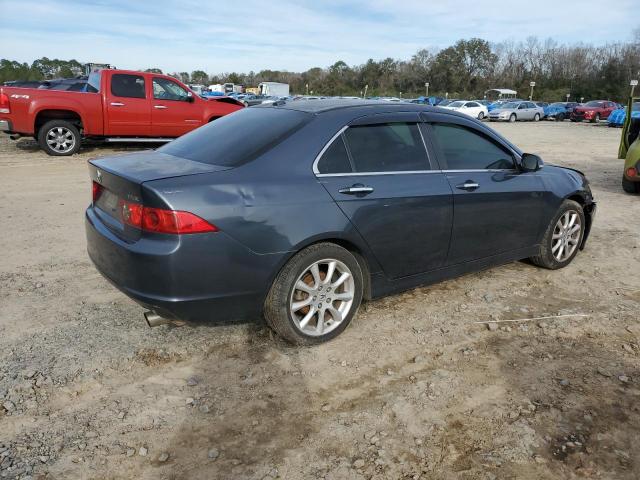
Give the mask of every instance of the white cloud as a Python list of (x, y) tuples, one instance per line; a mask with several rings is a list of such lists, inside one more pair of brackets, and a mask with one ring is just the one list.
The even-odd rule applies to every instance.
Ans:
[(3, 28), (0, 40), (0, 57), (28, 61), (42, 56), (110, 63), (122, 68), (160, 67), (165, 71), (189, 71), (203, 69), (210, 73), (270, 69), (300, 71), (315, 66), (327, 66), (340, 58), (350, 64), (359, 64), (370, 58), (408, 58), (420, 48), (446, 46), (461, 38), (476, 36), (495, 42), (510, 39), (520, 40), (532, 35), (551, 37), (561, 42), (582, 42), (602, 43), (630, 38), (631, 29), (619, 39), (618, 34), (633, 16), (636, 0), (610, 0), (604, 13), (601, 0), (562, 2), (551, 0), (526, 1), (468, 0), (428, 2), (423, 1), (360, 0), (345, 2), (331, 0), (323, 2), (246, 0), (240, 3), (156, 0), (152, 2), (110, 1), (72, 1), (0, 0), (2, 6)]

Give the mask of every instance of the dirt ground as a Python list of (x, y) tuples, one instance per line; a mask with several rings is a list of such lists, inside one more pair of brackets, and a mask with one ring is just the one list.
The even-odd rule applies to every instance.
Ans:
[[(102, 147), (89, 149), (71, 158), (51, 158), (36, 149), (32, 142), (0, 139), (0, 406), (0, 478), (68, 479), (85, 478), (199, 479), (554, 479), (565, 478), (638, 479), (640, 473), (640, 198), (623, 193), (620, 184), (622, 162), (616, 159), (620, 130), (595, 125), (544, 122), (492, 125), (525, 150), (541, 154), (546, 161), (584, 170), (591, 182), (599, 207), (590, 242), (569, 267), (559, 271), (542, 270), (526, 263), (515, 263), (365, 304), (351, 326), (336, 341), (314, 348), (292, 348), (279, 340), (262, 324), (148, 329), (143, 320), (142, 309), (106, 282), (91, 265), (85, 250), (83, 212), (91, 197), (85, 160), (120, 150)], [(585, 315), (540, 321), (501, 323), (496, 331), (474, 322), (569, 314)]]

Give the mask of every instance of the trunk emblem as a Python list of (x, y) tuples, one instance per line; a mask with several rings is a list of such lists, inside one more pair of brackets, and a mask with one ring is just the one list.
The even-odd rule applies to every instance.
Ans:
[(98, 182), (102, 182), (102, 172), (99, 170), (97, 170), (96, 174), (97, 176), (97, 180)]

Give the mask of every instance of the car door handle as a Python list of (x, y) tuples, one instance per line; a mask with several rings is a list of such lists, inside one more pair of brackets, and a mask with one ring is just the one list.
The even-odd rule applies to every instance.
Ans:
[(353, 185), (353, 186), (340, 189), (338, 193), (351, 195), (360, 194), (368, 194), (373, 192), (375, 190), (371, 187), (370, 187), (362, 185)]
[(110, 105), (113, 106), (119, 107), (120, 106), (125, 106), (125, 104), (120, 102), (111, 102)]
[(456, 188), (463, 190), (472, 191), (478, 188), (479, 188), (479, 184), (474, 182), (470, 180), (467, 180), (466, 182), (462, 184), (456, 185)]
[(157, 109), (166, 109), (169, 108), (163, 105), (154, 105), (154, 108)]

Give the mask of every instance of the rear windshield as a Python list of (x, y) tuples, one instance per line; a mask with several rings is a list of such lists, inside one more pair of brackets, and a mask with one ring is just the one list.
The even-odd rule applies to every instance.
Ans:
[(300, 127), (312, 116), (307, 113), (271, 107), (249, 107), (225, 116), (195, 130), (158, 149), (159, 152), (203, 163), (224, 166), (235, 167), (247, 162), (281, 141)]

